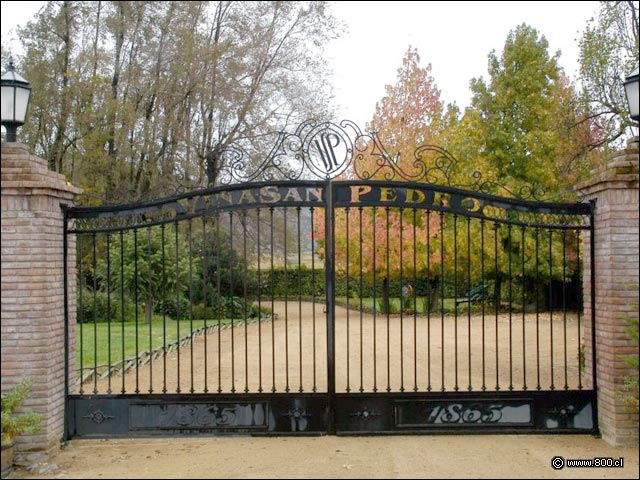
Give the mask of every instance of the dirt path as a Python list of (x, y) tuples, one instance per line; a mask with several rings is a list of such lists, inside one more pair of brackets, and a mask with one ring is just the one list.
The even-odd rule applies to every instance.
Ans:
[[(52, 461), (58, 468), (45, 475), (32, 475), (25, 471), (13, 472), (12, 478), (638, 478), (638, 448), (612, 448), (602, 440), (585, 435), (496, 435), (488, 436), (468, 435), (442, 436), (265, 438), (195, 438), (104, 440), (74, 440)], [(588, 459), (596, 457), (624, 458), (624, 468), (577, 468), (551, 469), (551, 459), (558, 455), (570, 459)]]
[[(480, 390), (484, 384), (489, 391), (499, 385), (501, 389), (543, 388), (575, 388), (584, 382), (579, 367), (578, 352), (579, 346), (578, 319), (575, 314), (520, 314), (493, 316), (472, 315), (417, 317), (410, 315), (378, 316), (337, 307), (335, 324), (336, 354), (336, 391), (362, 391), (407, 390), (445, 389)], [(308, 302), (275, 302), (274, 309), (278, 316), (276, 321), (236, 326), (197, 337), (194, 342), (167, 356), (130, 370), (125, 374), (124, 383), (127, 392), (161, 392), (165, 387), (168, 392), (214, 392), (273, 391), (326, 391), (326, 323), (322, 305)], [(95, 386), (92, 380), (85, 385), (85, 392), (107, 393), (109, 379), (100, 379)], [(117, 374), (111, 378), (111, 390), (119, 394), (124, 379)]]
[[(35, 476), (23, 470), (12, 474), (17, 478), (638, 478), (638, 448), (614, 448), (589, 435), (428, 435), (382, 437), (300, 437), (294, 438), (204, 437), (110, 440), (72, 440), (49, 465), (39, 466), (52, 471)], [(388, 335), (386, 318), (336, 308), (336, 374), (338, 391), (344, 391), (348, 385), (353, 390), (387, 389), (426, 389), (455, 388), (457, 363), (457, 382), (460, 389), (479, 389), (484, 382), (488, 389), (507, 386), (535, 388), (539, 381), (542, 388), (576, 387), (583, 379), (578, 368), (578, 318), (574, 315), (552, 315), (541, 315), (485, 317), (477, 316), (416, 317), (390, 317)], [(203, 391), (206, 385), (209, 391), (244, 391), (298, 389), (323, 391), (326, 387), (326, 327), (322, 306), (304, 302), (276, 302), (277, 321), (238, 326), (196, 338), (194, 343), (181, 349), (178, 369), (178, 352), (167, 355), (166, 365), (162, 358), (138, 368), (137, 377), (139, 391), (162, 391), (166, 371), (166, 391)], [(558, 454), (566, 459), (624, 458), (624, 468), (577, 468), (551, 469), (551, 459)], [(125, 387), (129, 393), (136, 388), (135, 368), (125, 375)], [(104, 393), (108, 387), (108, 378), (98, 381), (97, 390)], [(123, 377), (112, 378), (112, 389), (119, 391)], [(565, 337), (567, 365), (565, 379)]]

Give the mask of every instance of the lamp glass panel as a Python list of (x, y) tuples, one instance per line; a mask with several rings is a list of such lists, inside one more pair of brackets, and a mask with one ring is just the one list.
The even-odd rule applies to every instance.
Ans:
[(625, 84), (627, 98), (629, 105), (630, 113), (632, 117), (638, 117), (640, 108), (639, 87), (639, 83), (637, 77), (636, 80)]
[(30, 90), (22, 88), (16, 88), (16, 117), (15, 121), (20, 123), (24, 123), (26, 117), (29, 99)]
[(1, 91), (0, 114), (2, 122), (10, 122), (14, 121), (14, 87), (2, 86)]

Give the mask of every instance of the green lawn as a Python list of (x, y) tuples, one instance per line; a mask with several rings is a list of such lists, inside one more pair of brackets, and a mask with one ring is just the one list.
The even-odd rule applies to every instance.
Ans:
[[(76, 329), (77, 346), (82, 345), (82, 349), (76, 348), (76, 368), (80, 368), (81, 362), (85, 368), (91, 368), (95, 365), (108, 365), (110, 355), (111, 365), (123, 359), (128, 359), (136, 355), (136, 327), (135, 322), (111, 322), (109, 336), (109, 323), (105, 322), (77, 324)], [(188, 319), (177, 321), (166, 317), (166, 339), (164, 333), (162, 316), (154, 315), (151, 325), (145, 324), (143, 319), (139, 319), (138, 330), (138, 344), (137, 353), (148, 351), (165, 344), (169, 345), (178, 339), (178, 329), (181, 338), (189, 334), (190, 330), (190, 323)], [(400, 314), (400, 297), (390, 297), (390, 314)], [(362, 300), (363, 311), (374, 312), (374, 298), (365, 296)], [(449, 298), (444, 301), (445, 312), (453, 314), (455, 307), (455, 299)], [(417, 314), (425, 314), (425, 297), (417, 297)], [(354, 309), (360, 309), (360, 298), (349, 298), (349, 306)], [(205, 321), (193, 319), (193, 330), (201, 328), (205, 325)], [(336, 304), (346, 306), (347, 302), (346, 297), (336, 297)], [(377, 314), (381, 314), (382, 299), (377, 296), (376, 301)], [(462, 314), (467, 311), (467, 303), (458, 305), (458, 313)], [(472, 312), (479, 311), (480, 303), (476, 301), (472, 306)], [(217, 319), (206, 320), (207, 326), (217, 325)], [(230, 319), (222, 319), (220, 324), (225, 325), (230, 323)], [(440, 300), (437, 299), (436, 311), (440, 311)], [(234, 324), (242, 324), (244, 319), (236, 319)], [(94, 338), (97, 338), (97, 348), (94, 348)], [(124, 332), (124, 357), (122, 342)]]
[[(110, 351), (111, 363), (113, 364), (123, 359), (122, 339), (124, 329), (124, 359), (136, 356), (136, 327), (135, 322), (111, 322), (109, 336), (109, 323), (105, 322), (77, 324), (76, 329), (77, 346), (82, 345), (82, 349), (76, 348), (76, 367), (80, 369), (81, 360), (85, 368), (93, 368), (94, 362), (98, 365), (108, 364)], [(151, 325), (147, 324), (140, 318), (138, 326), (138, 353), (150, 350), (160, 346), (174, 342), (178, 339), (178, 326), (180, 339), (190, 334), (190, 320), (186, 319), (178, 321), (166, 317), (166, 341), (164, 333), (162, 317), (154, 315)], [(193, 329), (195, 330), (204, 326), (206, 321), (193, 319)], [(217, 319), (206, 320), (207, 326), (217, 325)], [(231, 323), (229, 319), (224, 319), (220, 321), (222, 325)], [(244, 320), (236, 319), (234, 324), (242, 324)], [(94, 349), (94, 338), (97, 338), (97, 349)], [(97, 363), (95, 360), (97, 353)]]

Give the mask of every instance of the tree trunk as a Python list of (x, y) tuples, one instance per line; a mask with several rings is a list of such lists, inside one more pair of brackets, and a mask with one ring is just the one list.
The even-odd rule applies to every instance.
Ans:
[(64, 31), (58, 34), (64, 43), (63, 52), (62, 79), (61, 106), (60, 115), (57, 125), (55, 137), (51, 151), (50, 160), (50, 166), (52, 170), (59, 173), (63, 173), (63, 160), (65, 152), (65, 148), (64, 144), (67, 134), (67, 130), (71, 98), (71, 93), (69, 87), (70, 59), (71, 59), (71, 17), (72, 13), (70, 11), (71, 5), (69, 1), (64, 1), (62, 7), (64, 15)]
[(500, 308), (501, 298), (501, 289), (503, 277), (501, 273), (497, 273), (495, 281), (494, 294), (494, 300), (495, 304), (498, 309)]
[(146, 324), (150, 324), (152, 319), (153, 307), (153, 300), (150, 298), (148, 298), (145, 304), (145, 322)]
[(427, 279), (427, 291), (428, 307), (428, 311), (432, 313), (437, 310), (437, 302), (439, 281), (439, 277), (435, 276), (432, 280), (431, 278)]
[(386, 314), (390, 313), (390, 309), (389, 288), (389, 280), (386, 276), (383, 281), (383, 311), (382, 313)]

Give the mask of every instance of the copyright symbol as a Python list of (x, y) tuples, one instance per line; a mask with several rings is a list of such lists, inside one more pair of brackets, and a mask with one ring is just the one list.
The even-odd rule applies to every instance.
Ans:
[(556, 470), (560, 470), (564, 468), (565, 461), (563, 457), (559, 456), (555, 456), (557, 457), (553, 457), (551, 463), (552, 467)]

